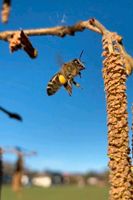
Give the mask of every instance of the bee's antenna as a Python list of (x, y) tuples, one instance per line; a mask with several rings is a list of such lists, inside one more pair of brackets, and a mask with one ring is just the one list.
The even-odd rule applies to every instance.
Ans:
[(80, 54), (79, 59), (80, 60), (84, 51), (83, 49)]

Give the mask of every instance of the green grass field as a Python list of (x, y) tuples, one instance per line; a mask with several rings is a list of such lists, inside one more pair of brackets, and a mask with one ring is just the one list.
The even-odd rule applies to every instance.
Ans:
[(2, 196), (1, 200), (19, 200), (17, 199), (26, 200), (99, 200), (99, 199), (103, 200), (107, 200), (108, 198), (108, 188), (106, 187), (89, 187), (91, 186), (81, 187), (82, 188), (75, 186), (60, 186), (48, 188), (32, 187), (23, 189), (22, 194), (22, 196), (18, 198), (16, 196), (11, 190), (11, 188), (6, 186), (7, 187), (3, 187), (2, 192)]

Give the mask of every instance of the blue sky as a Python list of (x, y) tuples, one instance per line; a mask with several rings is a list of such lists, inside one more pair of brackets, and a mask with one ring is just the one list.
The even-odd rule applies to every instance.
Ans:
[[(8, 119), (2, 112), (0, 115), (0, 124), (1, 146), (21, 146), (30, 150), (37, 150), (38, 156), (26, 159), (26, 165), (31, 168), (41, 170), (52, 169), (70, 172), (78, 171), (83, 172), (94, 169), (99, 171), (107, 168), (107, 138), (106, 115), (106, 109), (104, 89), (102, 75), (102, 59), (101, 55), (102, 51), (101, 38), (99, 34), (86, 30), (81, 33), (76, 33), (75, 37), (69, 37), (61, 38), (49, 36), (31, 37), (32, 44), (39, 50), (38, 59), (32, 60), (22, 51), (15, 52), (14, 54), (10, 54), (8, 48), (8, 44), (1, 41), (0, 50), (1, 57), (0, 62), (0, 97), (1, 95), (0, 105), (12, 111), (20, 113), (24, 119), (23, 123)], [(90, 0), (79, 0), (75, 1), (65, 0), (52, 0), (24, 1), (20, 2), (13, 0), (13, 5), (9, 22), (6, 26), (1, 24), (1, 30), (8, 30), (50, 27), (60, 25), (71, 25), (81, 20), (85, 20), (94, 17), (101, 21), (107, 28), (118, 33), (123, 36), (125, 45), (128, 52), (133, 55), (133, 46), (132, 42), (133, 28), (133, 0), (124, 1)], [(48, 97), (46, 93), (46, 87), (49, 80), (59, 69), (58, 56), (61, 56), (65, 62), (77, 57), (84, 48), (84, 53), (82, 58), (86, 65), (86, 69), (82, 74), (82, 79), (77, 78), (83, 89), (73, 88), (73, 94), (71, 98), (63, 88), (54, 96)], [(133, 75), (127, 81), (128, 107), (129, 113), (133, 97), (133, 92), (132, 88), (133, 80)], [(8, 160), (15, 161), (16, 157), (13, 155), (5, 155), (3, 159)], [(129, 120), (131, 125), (131, 113)]]

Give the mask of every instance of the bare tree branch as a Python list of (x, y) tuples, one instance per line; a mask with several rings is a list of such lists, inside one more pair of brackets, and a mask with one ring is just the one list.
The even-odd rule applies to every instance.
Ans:
[[(99, 27), (92, 25), (92, 21), (90, 20), (86, 20), (88, 21), (81, 21), (72, 26), (60, 26), (48, 28), (33, 29), (27, 30), (23, 30), (26, 35), (29, 36), (35, 36), (46, 35), (50, 35), (54, 36), (63, 37), (67, 35), (69, 35), (73, 36), (75, 33), (76, 32), (80, 32), (86, 30), (84, 29), (88, 29), (98, 33), (102, 34), (102, 32)], [(13, 30), (15, 31), (8, 31), (0, 32), (0, 40), (4, 40), (7, 41), (8, 39), (8, 38), (12, 37), (13, 34), (19, 31), (17, 30)], [(95, 21), (94, 18), (93, 20)]]

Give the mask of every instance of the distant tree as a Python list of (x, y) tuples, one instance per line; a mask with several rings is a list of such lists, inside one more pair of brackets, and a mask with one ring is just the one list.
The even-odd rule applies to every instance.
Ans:
[(28, 151), (28, 152), (23, 150), (23, 149), (17, 146), (17, 147), (11, 149), (11, 152), (15, 154), (16, 156), (17, 154), (17, 159), (15, 164), (12, 180), (12, 187), (13, 191), (17, 193), (18, 196), (20, 196), (20, 194), (22, 187), (22, 182), (21, 182), (24, 171), (24, 157), (29, 157), (33, 155), (36, 155), (36, 152), (34, 151)]

